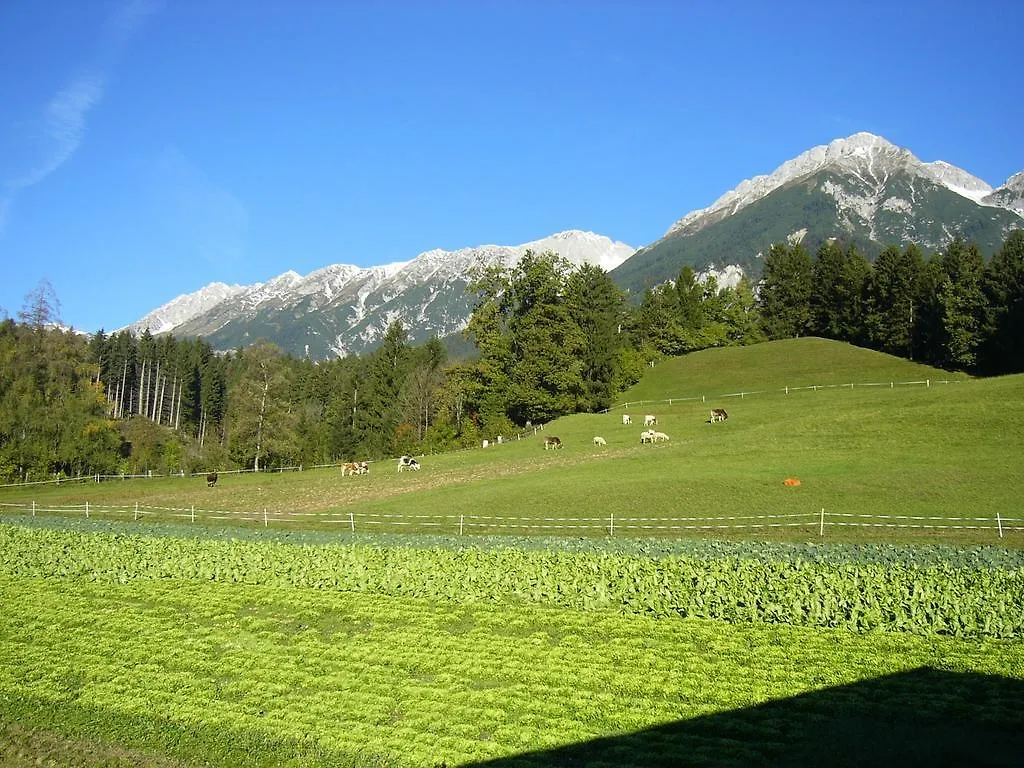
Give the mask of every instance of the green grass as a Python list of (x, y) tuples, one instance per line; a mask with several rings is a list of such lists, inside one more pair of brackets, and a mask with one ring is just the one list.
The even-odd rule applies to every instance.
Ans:
[[(1020, 546), (1024, 541), (1024, 519), (1018, 503), (1024, 487), (1024, 375), (982, 380), (951, 377), (948, 384), (882, 387), (841, 387), (785, 392), (782, 387), (887, 381), (935, 381), (948, 374), (884, 355), (818, 339), (803, 339), (744, 348), (713, 350), (662, 363), (627, 395), (628, 399), (755, 391), (751, 396), (678, 401), (629, 409), (639, 422), (645, 412), (655, 413), (670, 442), (640, 446), (641, 425), (622, 426), (621, 411), (563, 417), (539, 433), (493, 447), (422, 457), (423, 471), (398, 474), (392, 461), (375, 463), (369, 476), (342, 478), (336, 469), (261, 475), (223, 475), (216, 488), (207, 488), (203, 478), (170, 478), (9, 489), (0, 492), (0, 503), (74, 504), (104, 505), (120, 505), (119, 519), (133, 519), (136, 502), (144, 508), (143, 520), (183, 520), (193, 505), (201, 522), (212, 522), (210, 510), (221, 510), (243, 525), (268, 525), (347, 531), (351, 514), (357, 533), (383, 531), (460, 532), (471, 534), (520, 533), (599, 536), (670, 536), (709, 535), (804, 540), (819, 537), (820, 510), (826, 510), (825, 541), (922, 541)], [(728, 422), (708, 425), (706, 414), (711, 406), (728, 408)], [(559, 451), (543, 451), (542, 438), (559, 435), (565, 447)], [(1003, 539), (997, 533), (996, 515), (1006, 521)], [(801, 480), (800, 488), (784, 487), (787, 476)], [(592, 445), (595, 434), (608, 440), (606, 448)], [(886, 526), (979, 526), (981, 529)]]
[(877, 352), (821, 338), (802, 338), (776, 341), (747, 347), (726, 347), (675, 358), (664, 359), (621, 398), (619, 402), (660, 401), (671, 397), (688, 398), (705, 396), (711, 399), (721, 395), (742, 392), (761, 392), (782, 393), (787, 388), (856, 384), (883, 384), (925, 381), (970, 381), (965, 374), (945, 371)]

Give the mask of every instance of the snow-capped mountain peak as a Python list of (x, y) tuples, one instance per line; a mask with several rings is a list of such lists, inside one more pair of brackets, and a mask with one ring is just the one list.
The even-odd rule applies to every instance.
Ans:
[(892, 172), (901, 171), (927, 178), (954, 192), (975, 202), (981, 202), (993, 192), (991, 185), (946, 161), (922, 162), (908, 150), (897, 146), (882, 137), (866, 132), (859, 132), (845, 138), (836, 139), (826, 145), (816, 146), (785, 162), (769, 174), (756, 176), (746, 180), (720, 197), (709, 207), (690, 212), (670, 227), (665, 236), (680, 232), (691, 234), (740, 210), (787, 184), (829, 167), (858, 177), (867, 184), (881, 188)]
[(931, 171), (935, 180), (952, 191), (977, 202), (981, 202), (983, 198), (992, 193), (993, 189), (988, 183), (949, 163), (940, 160), (922, 164)]
[[(292, 269), (266, 282), (246, 287), (236, 286), (221, 301), (208, 300), (189, 313), (182, 296), (130, 326), (139, 333), (147, 327), (154, 333), (174, 332), (189, 335), (201, 335), (222, 348), (231, 348), (244, 342), (246, 324), (273, 317), (272, 326), (295, 325), (305, 326), (302, 349), (289, 349), (292, 353), (339, 354), (362, 351), (381, 339), (391, 321), (399, 318), (416, 339), (434, 332), (444, 336), (465, 326), (470, 302), (464, 291), (476, 268), (483, 266), (513, 266), (528, 249), (537, 252), (554, 251), (574, 265), (593, 264), (610, 271), (636, 252), (633, 247), (592, 232), (569, 230), (516, 246), (487, 245), (450, 251), (435, 249), (421, 253), (413, 259), (365, 268), (344, 264), (328, 265), (303, 277)], [(171, 306), (182, 308), (171, 315), (166, 310)]]
[(215, 306), (240, 294), (247, 290), (247, 286), (237, 285), (229, 285), (222, 282), (214, 282), (192, 293), (181, 295), (149, 313), (128, 328), (140, 333), (148, 329), (152, 334), (157, 334), (169, 332), (186, 321), (211, 309)]

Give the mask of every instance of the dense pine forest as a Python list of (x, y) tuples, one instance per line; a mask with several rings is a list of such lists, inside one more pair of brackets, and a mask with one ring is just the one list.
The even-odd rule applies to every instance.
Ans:
[(830, 240), (812, 254), (799, 243), (777, 243), (764, 257), (761, 283), (723, 287), (685, 267), (674, 281), (649, 288), (634, 304), (599, 267), (573, 268), (554, 253), (528, 253), (515, 267), (483, 270), (469, 287), (476, 301), (465, 334), (477, 352), (470, 360), (451, 360), (440, 338), (412, 347), (401, 324), (393, 323), (379, 348), (370, 354), (325, 361), (291, 358), (266, 342), (220, 355), (201, 339), (99, 332), (91, 337), (60, 329), (59, 300), (45, 281), (27, 297), (16, 318), (0, 321), (0, 482), (19, 482), (99, 474), (192, 472), (234, 468), (261, 470), (454, 449), (569, 413), (604, 410), (656, 360), (706, 348), (801, 336), (828, 337), (949, 369), (987, 375), (1024, 372), (1024, 231), (1014, 231), (987, 265), (975, 244), (957, 238), (945, 249), (928, 257), (916, 246), (886, 248), (872, 263), (855, 249)]

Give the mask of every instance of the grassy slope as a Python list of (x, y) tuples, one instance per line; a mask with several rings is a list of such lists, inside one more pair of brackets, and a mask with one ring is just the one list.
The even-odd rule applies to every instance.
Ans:
[[(370, 476), (342, 479), (335, 470), (260, 476), (226, 476), (211, 490), (199, 477), (2, 492), (0, 501), (122, 503), (247, 512), (260, 523), (264, 507), (277, 525), (341, 528), (351, 511), (361, 530), (434, 530), (457, 533), (460, 515), (470, 533), (523, 531), (524, 522), (532, 520), (532, 531), (578, 535), (603, 535), (613, 514), (619, 535), (677, 535), (686, 531), (638, 526), (718, 524), (709, 518), (755, 515), (804, 515), (804, 528), (770, 532), (802, 540), (816, 535), (818, 511), (852, 514), (1022, 518), (1017, 501), (1024, 492), (1024, 376), (972, 380), (843, 344), (817, 339), (802, 339), (742, 348), (712, 350), (661, 363), (625, 397), (631, 402), (671, 397), (696, 398), (629, 409), (639, 422), (644, 412), (655, 413), (670, 442), (640, 446), (641, 425), (622, 426), (621, 410), (562, 418), (535, 436), (493, 447), (425, 457), (422, 472), (397, 474), (391, 462), (375, 464)], [(828, 540), (923, 538), (961, 543), (998, 543), (995, 531), (928, 531), (829, 527)], [(784, 386), (922, 381), (927, 378), (957, 383), (803, 390), (783, 395)], [(727, 407), (731, 418), (724, 424), (706, 424), (709, 406)], [(559, 435), (565, 446), (561, 451), (543, 451), (542, 436)], [(793, 475), (802, 481), (800, 488), (784, 488), (782, 480)], [(592, 445), (595, 434), (607, 439), (607, 448)], [(1016, 533), (1002, 543), (1020, 544), (1024, 534)], [(720, 397), (740, 391), (761, 393), (743, 397)], [(404, 515), (405, 526), (383, 515)], [(541, 528), (570, 525), (575, 518), (582, 528)]]

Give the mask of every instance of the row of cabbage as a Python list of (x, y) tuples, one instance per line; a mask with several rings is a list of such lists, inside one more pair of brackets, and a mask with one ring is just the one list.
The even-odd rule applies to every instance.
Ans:
[(533, 603), (588, 610), (614, 610), (661, 617), (686, 616), (741, 622), (749, 621), (867, 631), (878, 629), (929, 635), (1008, 638), (1024, 636), (1024, 568), (957, 567), (946, 564), (854, 563), (736, 557), (647, 556), (594, 552), (529, 551), (515, 548), (465, 549), (386, 547), (346, 544), (313, 546), (269, 541), (208, 540), (94, 533), (0, 525), (0, 572), (29, 577), (129, 581), (135, 579), (181, 579), (353, 591), (466, 603), (493, 602)]
[(571, 537), (524, 535), (459, 535), (428, 533), (359, 532), (274, 528), (145, 521), (140, 523), (121, 520), (55, 516), (0, 515), (0, 524), (8, 524), (86, 532), (143, 534), (150, 536), (223, 540), (272, 541), (315, 546), (358, 543), (386, 548), (507, 549), (538, 551), (609, 553), (657, 558), (679, 555), (701, 559), (739, 558), (771, 561), (847, 563), (851, 564), (946, 565), (954, 567), (1008, 569), (1024, 568), (1024, 549), (1005, 546), (958, 546), (943, 544), (842, 543), (809, 541), (804, 542), (679, 538)]

